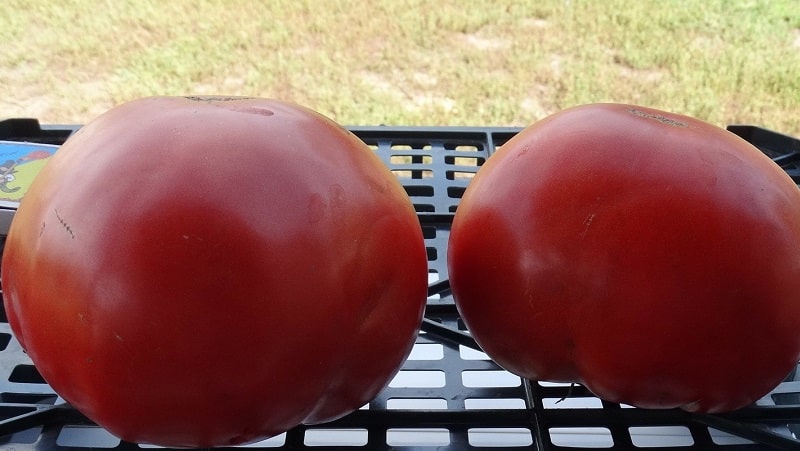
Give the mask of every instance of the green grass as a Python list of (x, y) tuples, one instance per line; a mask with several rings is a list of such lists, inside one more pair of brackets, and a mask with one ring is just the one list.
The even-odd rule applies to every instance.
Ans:
[(546, 115), (577, 104), (605, 101), (634, 103), (699, 117), (717, 125), (748, 122), (800, 137), (800, 0), (583, 1), (579, 0), (483, 1), (314, 1), (310, 0), (234, 1), (176, 1), (3, 0), (0, 9), (0, 117), (35, 116), (46, 122), (85, 122), (115, 104), (146, 95), (221, 94), (271, 97), (297, 102), (347, 124), (438, 125), (526, 125)]

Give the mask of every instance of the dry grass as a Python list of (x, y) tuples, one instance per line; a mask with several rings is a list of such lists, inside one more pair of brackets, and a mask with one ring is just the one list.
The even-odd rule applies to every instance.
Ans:
[(5, 0), (0, 5), (0, 117), (34, 116), (45, 122), (85, 122), (115, 104), (146, 95), (216, 94), (269, 96), (304, 104), (346, 124), (439, 125), (526, 125), (547, 114), (576, 104), (603, 101), (636, 103), (696, 116), (717, 124), (752, 123), (800, 137), (800, 3), (796, 0), (763, 1), (696, 0), (679, 2), (607, 0), (603, 2), (564, 0), (504, 2), (446, 0), (434, 3), (411, 0), (304, 1), (300, 0), (244, 1), (175, 1)]

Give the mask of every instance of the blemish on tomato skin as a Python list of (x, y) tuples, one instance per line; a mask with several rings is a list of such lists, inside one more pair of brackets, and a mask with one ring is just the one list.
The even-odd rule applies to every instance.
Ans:
[(333, 184), (330, 188), (330, 195), (332, 207), (339, 208), (343, 208), (346, 204), (346, 193), (344, 189), (341, 185), (337, 184)]
[(322, 220), (326, 213), (327, 205), (320, 194), (314, 192), (309, 199), (307, 206), (309, 223), (313, 224), (317, 223)]
[(62, 226), (70, 236), (73, 240), (75, 238), (75, 234), (73, 229), (72, 228), (61, 215), (56, 208), (55, 210), (54, 208), (54, 212), (57, 219)]
[(595, 217), (594, 213), (590, 214), (589, 214), (583, 222), (584, 226), (584, 228), (580, 236), (581, 239), (585, 238), (593, 221)]
[[(531, 149), (531, 147), (529, 143), (525, 143), (517, 152), (516, 151), (515, 158), (519, 158), (523, 157), (527, 155)], [(502, 148), (501, 146), (498, 150)]]
[(234, 111), (243, 113), (260, 115), (263, 116), (270, 116), (275, 115), (273, 111), (263, 107), (253, 106), (247, 106), (249, 107), (233, 108), (228, 108)]

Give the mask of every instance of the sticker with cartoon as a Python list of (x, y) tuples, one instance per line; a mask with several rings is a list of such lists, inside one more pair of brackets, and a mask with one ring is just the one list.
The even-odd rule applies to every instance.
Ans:
[(0, 141), (0, 201), (20, 202), (35, 177), (59, 146), (33, 143), (6, 141)]

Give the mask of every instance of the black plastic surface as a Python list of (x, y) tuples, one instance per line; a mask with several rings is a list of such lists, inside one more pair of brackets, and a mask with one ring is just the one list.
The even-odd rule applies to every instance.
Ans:
[[(531, 382), (506, 373), (479, 351), (459, 319), (447, 281), (446, 251), (452, 217), (462, 193), (476, 171), (497, 148), (520, 130), (511, 128), (349, 127), (358, 136), (367, 143), (402, 181), (418, 212), (428, 250), (430, 278), (428, 305), (422, 330), (411, 355), (393, 382), (363, 409), (331, 424), (311, 427), (301, 426), (277, 437), (249, 447), (259, 449), (493, 449), (526, 449), (551, 450), (597, 448), (620, 450), (727, 450), (800, 449), (800, 377), (794, 374), (755, 406), (725, 415), (697, 415), (675, 410), (643, 410), (600, 401), (581, 386)], [(4, 449), (27, 450), (54, 449), (141, 449), (138, 445), (119, 441), (62, 402), (43, 380), (14, 339), (4, 317), (0, 323), (0, 444)], [(798, 141), (757, 127), (737, 126), (733, 131), (761, 148), (791, 174), (798, 169)], [(0, 139), (37, 140), (38, 123), (23, 122), (23, 126), (0, 121)], [(41, 130), (42, 139), (65, 139), (76, 126), (48, 126)], [(15, 130), (24, 130), (23, 136), (15, 136)]]

